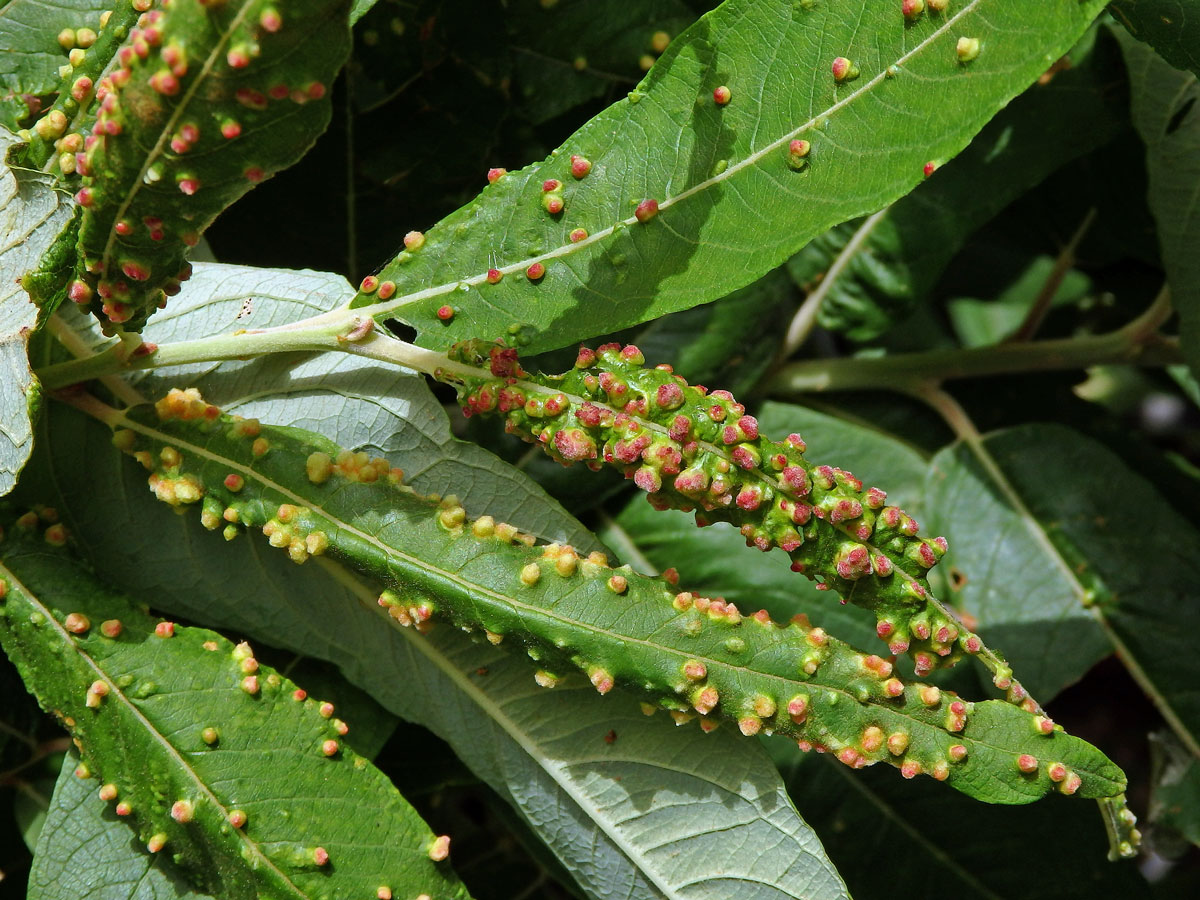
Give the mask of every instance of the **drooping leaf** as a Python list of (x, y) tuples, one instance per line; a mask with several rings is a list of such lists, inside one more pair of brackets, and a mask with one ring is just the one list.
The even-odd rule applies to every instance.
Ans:
[(382, 773), (343, 744), (334, 713), (254, 658), (248, 644), (235, 645), (211, 630), (166, 624), (137, 610), (127, 598), (109, 591), (65, 552), (54, 548), (69, 539), (61, 523), (44, 526), (30, 513), (6, 529), (0, 575), (5, 594), (0, 612), (0, 641), (45, 709), (55, 712), (77, 742), (100, 799), (115, 803), (114, 813), (127, 818), (150, 854), (166, 850), (202, 891), (224, 898), (322, 897), (329, 891), (364, 897), (386, 884), (402, 895), (468, 896), (443, 861), (432, 833)]
[(772, 741), (769, 746), (801, 811), (826, 837), (826, 846), (855, 897), (921, 897), (933, 892), (966, 900), (1056, 900), (1063, 897), (1082, 897), (1148, 900), (1151, 890), (1132, 862), (1114, 864), (1104, 860), (1105, 832), (1094, 809), (1079, 804), (1053, 803), (1030, 807), (983, 806), (948, 792), (928, 793), (917, 784), (889, 778), (880, 772), (849, 773), (826, 758), (800, 755), (782, 742)]
[(326, 554), (386, 587), (377, 601), (397, 623), (420, 626), (436, 615), (466, 630), (485, 633), (491, 642), (516, 641), (542, 666), (535, 678), (545, 688), (580, 669), (602, 695), (619, 683), (652, 703), (687, 717), (716, 713), (750, 735), (764, 728), (791, 735), (807, 747), (825, 747), (853, 768), (885, 761), (913, 775), (924, 771), (980, 799), (1005, 803), (1029, 803), (1060, 785), (1064, 793), (1107, 798), (1124, 790), (1124, 775), (1095, 748), (1054, 728), (1046, 718), (997, 700), (972, 705), (923, 684), (905, 684), (879, 656), (865, 656), (801, 620), (776, 628), (764, 612), (743, 618), (735, 606), (671, 589), (669, 584), (611, 568), (603, 554), (583, 558), (560, 543), (534, 547), (534, 538), (486, 515), (470, 522), (456, 498), (425, 498), (403, 485), (387, 461), (345, 452), (314, 435), (221, 416), (196, 393), (175, 390), (153, 406), (120, 412), (89, 402), (89, 408), (116, 430), (112, 441), (151, 470), (150, 485), (158, 498), (177, 508), (200, 507), (202, 524), (232, 540), (242, 527), (258, 529), (297, 563)]
[(1165, 502), (1139, 473), (1129, 470), (1114, 452), (1061, 426), (1029, 425), (988, 435), (981, 447), (1005, 479), (1002, 485), (964, 445), (954, 445), (933, 460), (927, 495), (938, 525), (950, 537), (953, 563), (964, 575), (959, 592), (963, 610), (979, 619), (981, 631), (1007, 648), (1011, 662), (1033, 689), (1049, 696), (1081, 677), (1096, 660), (1115, 650), (1191, 752), (1200, 756), (1200, 695), (1190, 688), (1187, 622), (1194, 613), (1189, 561), (1200, 549), (1200, 534)]
[[(582, 885), (599, 896), (619, 884), (630, 898), (656, 898), (700, 890), (707, 880), (737, 874), (741, 891), (761, 882), (762, 900), (808, 892), (817, 900), (845, 898), (845, 892), (811, 832), (787, 802), (777, 773), (756, 745), (727, 730), (708, 735), (646, 718), (630, 698), (600, 697), (586, 682), (565, 682), (553, 692), (535, 687), (527, 662), (488, 644), (476, 645), (455, 629), (441, 628), (422, 638), (409, 629), (387, 627), (375, 597), (339, 571), (294, 565), (259, 541), (237, 540), (229, 544), (202, 529), (194, 516), (175, 516), (145, 489), (145, 474), (111, 451), (109, 430), (57, 404), (45, 419), (37, 461), (56, 459), (54, 473), (32, 471), (53, 494), (58, 508), (86, 552), (107, 574), (154, 596), (159, 607), (339, 664), (347, 677), (401, 717), (428, 725), (453, 746), (463, 760), (521, 812)], [(662, 823), (681, 802), (704, 804), (705, 816), (675, 818), (669, 841), (663, 843)], [(778, 848), (774, 852), (745, 853), (746, 846)], [(512, 492), (529, 491), (528, 483), (517, 479)], [(258, 599), (252, 610), (241, 600), (247, 593)], [(68, 460), (90, 459), (87, 471)]]
[[(0, 496), (9, 492), (15, 484), (16, 477), (32, 451), (33, 439), (31, 418), (41, 399), (26, 354), (27, 343), (37, 324), (38, 310), (18, 281), (30, 271), (38, 268), (43, 256), (74, 213), (71, 203), (53, 189), (51, 180), (38, 174), (12, 169), (0, 163)], [(7, 132), (0, 128), (0, 159), (6, 158), (15, 139)]]
[(205, 895), (195, 892), (177, 872), (164, 854), (149, 854), (139, 845), (126, 827), (114, 823), (110, 805), (97, 797), (98, 783), (94, 778), (81, 779), (75, 773), (82, 760), (72, 751), (66, 755), (37, 844), (30, 873), (27, 900), (62, 900), (85, 897), (89, 900), (206, 900)]
[(1106, 33), (1093, 28), (1064, 58), (995, 117), (962, 152), (931, 178), (878, 215), (845, 223), (817, 237), (787, 263), (797, 283), (815, 291), (827, 276), (834, 279), (820, 305), (818, 323), (858, 340), (873, 339), (909, 312), (931, 289), (973, 233), (1015, 199), (1043, 181), (1050, 173), (1116, 137), (1124, 123), (1119, 55)]
[[(20, 120), (41, 108), (41, 98), (56, 91), (63, 80), (59, 68), (68, 64), (68, 51), (89, 48), (95, 40), (101, 14), (114, 5), (108, 0), (13, 0), (6, 3), (0, 16), (0, 125), (15, 131)], [(77, 39), (77, 29), (84, 29), (83, 41)]]
[(1114, 15), (1134, 37), (1146, 43), (1174, 67), (1189, 70), (1200, 76), (1200, 9), (1194, 0), (1112, 0), (1110, 8)]
[(1038, 706), (1001, 658), (936, 597), (929, 575), (947, 548), (944, 537), (922, 537), (916, 520), (848, 470), (808, 459), (805, 440), (796, 432), (773, 439), (729, 392), (691, 384), (668, 368), (648, 368), (639, 347), (614, 343), (580, 348), (574, 367), (559, 376), (526, 372), (514, 349), (490, 342), (462, 342), (435, 371), (440, 379), (455, 386), (465, 415), (497, 415), (506, 427), (565, 464), (581, 462), (593, 470), (607, 466), (631, 478), (657, 508), (694, 512), (699, 525), (720, 521), (735, 525), (746, 540), (765, 552), (777, 548), (790, 557), (792, 568), (843, 599), (869, 609), (877, 618), (877, 634), (895, 655), (909, 653), (919, 677), (954, 664), (966, 654), (975, 655), (1013, 701), (1036, 713)]
[(188, 275), (186, 251), (220, 212), (256, 184), (299, 158), (329, 122), (331, 82), (349, 52), (348, 0), (303, 0), (278, 9), (268, 0), (248, 0), (214, 5), (195, 0), (177, 0), (168, 9), (146, 11), (118, 54), (120, 65), (98, 83), (105, 94), (89, 148), (76, 160), (84, 185), (76, 197), (85, 210), (79, 238), (80, 258), (70, 296), (93, 311), (109, 331), (117, 325), (136, 332)]
[(1194, 72), (1182, 72), (1165, 63), (1149, 46), (1119, 34), (1131, 80), (1133, 120), (1146, 146), (1146, 162), (1150, 180), (1149, 201), (1156, 220), (1160, 245), (1175, 308), (1181, 313), (1181, 345), (1194, 374), (1200, 374), (1200, 255), (1195, 252), (1200, 243), (1200, 194), (1195, 187), (1200, 181), (1200, 84)]
[[(532, 353), (720, 297), (767, 272), (831, 225), (883, 207), (919, 183), (927, 166), (933, 168), (955, 155), (994, 113), (1072, 45), (1103, 4), (1097, 1), (1027, 5), (991, 0), (973, 0), (907, 24), (899, 6), (859, 0), (841, 3), (729, 0), (678, 36), (638, 87), (567, 140), (547, 161), (498, 178), (477, 201), (452, 214), (426, 235), (406, 236), (406, 250), (363, 287), (355, 302), (377, 315), (398, 315), (418, 328), (423, 345), (443, 348), (463, 338), (517, 335)], [(838, 82), (831, 73), (832, 62), (849, 57), (861, 75)], [(723, 85), (731, 90), (727, 105), (715, 103), (712, 91)], [(791, 141), (809, 141), (809, 155)]]

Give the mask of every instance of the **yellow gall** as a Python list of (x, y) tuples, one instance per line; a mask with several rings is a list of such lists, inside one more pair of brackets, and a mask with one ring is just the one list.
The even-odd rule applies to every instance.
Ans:
[(314, 484), (323, 484), (328, 480), (333, 471), (333, 461), (328, 453), (318, 451), (310, 454), (306, 461), (306, 474), (310, 482)]
[(612, 575), (606, 582), (608, 589), (618, 594), (622, 594), (627, 590), (628, 582), (624, 576), (620, 575)]
[(430, 844), (428, 852), (430, 859), (436, 862), (445, 860), (449, 856), (450, 848), (450, 837), (446, 835), (442, 835), (435, 838), (435, 840)]
[(537, 563), (530, 563), (522, 568), (520, 575), (520, 580), (526, 587), (531, 587), (537, 584), (540, 578), (540, 569)]

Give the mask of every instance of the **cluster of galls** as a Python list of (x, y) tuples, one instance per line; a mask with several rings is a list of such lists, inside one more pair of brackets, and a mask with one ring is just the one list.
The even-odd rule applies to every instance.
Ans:
[(505, 417), (507, 430), (539, 445), (563, 464), (581, 462), (595, 470), (607, 465), (617, 468), (646, 492), (653, 506), (695, 511), (699, 526), (722, 520), (738, 527), (749, 544), (765, 551), (778, 546), (790, 555), (795, 570), (878, 614), (880, 634), (893, 653), (912, 652), (920, 675), (983, 647), (978, 639), (934, 602), (925, 576), (947, 550), (944, 538), (921, 539), (917, 523), (900, 508), (886, 505), (886, 494), (877, 488), (866, 488), (849, 472), (829, 466), (815, 466), (804, 458), (805, 443), (798, 434), (777, 443), (761, 435), (755, 418), (727, 392), (690, 384), (666, 365), (648, 369), (637, 347), (607, 344), (594, 351), (581, 347), (574, 370), (560, 376), (532, 376), (522, 370), (512, 349), (466, 342), (453, 350), (456, 359), (487, 368), (491, 377), (458, 380), (463, 414), (499, 414)]
[[(166, 0), (135, 0), (134, 7), (142, 12), (117, 54), (117, 65), (95, 85), (96, 115), (90, 134), (66, 147), (72, 158), (61, 167), (84, 177), (75, 198), (84, 211), (78, 243), (80, 261), (67, 296), (96, 313), (107, 333), (116, 329), (137, 330), (191, 275), (185, 256), (217, 213), (279, 166), (273, 157), (292, 148), (271, 148), (259, 160), (260, 146), (241, 147), (236, 141), (245, 133), (264, 130), (275, 119), (289, 115), (295, 105), (324, 97), (325, 83), (308, 77), (287, 84), (276, 74), (258, 89), (255, 71), (246, 71), (283, 28), (283, 15), (267, 0), (259, 0), (249, 10), (227, 6), (223, 0)], [(213, 65), (207, 60), (219, 43), (226, 47)], [(91, 84), (76, 86), (86, 96)], [(290, 68), (274, 66), (274, 74)]]
[[(680, 725), (697, 717), (706, 732), (731, 719), (744, 735), (778, 732), (794, 737), (802, 749), (829, 753), (854, 769), (886, 760), (908, 777), (923, 773), (949, 780), (973, 746), (966, 732), (973, 705), (933, 686), (903, 683), (888, 659), (856, 651), (800, 617), (780, 628), (764, 609), (748, 615), (726, 600), (672, 590), (678, 576), (659, 580), (635, 576), (628, 567), (612, 568), (602, 553), (583, 554), (560, 543), (537, 546), (534, 536), (485, 515), (471, 521), (456, 497), (418, 496), (401, 483), (401, 472), (362, 453), (316, 451), (307, 454), (302, 475), (312, 484), (325, 485), (332, 479), (391, 488), (379, 502), (391, 506), (401, 493), (420, 502), (441, 534), (476, 545), (450, 554), (457, 559), (506, 558), (513, 574), (509, 583), (479, 582), (484, 591), (432, 593), (418, 583), (383, 575), (390, 585), (377, 602), (396, 623), (426, 632), (439, 617), (496, 645), (512, 638), (541, 666), (534, 676), (538, 684), (553, 688), (568, 671), (580, 670), (601, 695), (623, 682), (648, 698), (647, 712), (664, 707)], [(297, 563), (328, 548), (352, 563), (361, 560), (350, 529), (329, 529), (320, 510), (267, 500), (235, 471), (204, 495), (206, 524), (261, 525), (273, 545), (286, 549)], [(159, 419), (185, 421), (207, 433), (218, 429), (229, 441), (267, 441), (256, 421), (223, 419), (194, 391), (174, 391), (157, 404)], [(1082, 779), (1055, 762), (1028, 768), (1031, 755), (1023, 754), (1007, 775), (1009, 782), (1046, 777), (1067, 794), (1079, 789)], [(746, 414), (729, 398), (720, 427), (733, 427), (744, 445), (751, 442)], [(489, 363), (507, 379), (525, 375), (513, 353), (496, 348)], [(653, 644), (612, 629), (613, 602), (626, 620), (657, 636)], [(1030, 715), (1025, 721), (1033, 734), (1054, 735), (1056, 726), (1046, 717)], [(182, 460), (168, 443), (150, 461), (179, 470)], [(259, 688), (253, 672), (246, 672), (242, 688), (250, 694)], [(566, 598), (594, 612), (582, 615), (563, 604)], [(373, 562), (362, 561), (368, 572), (381, 574)], [(640, 612), (630, 620), (624, 611), (636, 606)], [(323, 745), (336, 755), (336, 738)]]

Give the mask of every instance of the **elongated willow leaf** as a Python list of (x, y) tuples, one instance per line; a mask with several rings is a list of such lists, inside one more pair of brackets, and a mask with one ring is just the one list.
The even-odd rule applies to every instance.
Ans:
[(1108, 32), (1095, 25), (1064, 59), (989, 122), (965, 150), (937, 174), (877, 216), (846, 223), (819, 236), (788, 262), (788, 269), (799, 284), (824, 292), (817, 321), (824, 327), (844, 332), (857, 341), (875, 338), (921, 303), (972, 234), (1008, 205), (1068, 163), (1100, 147), (1117, 136), (1127, 121), (1126, 105), (1120, 89), (1121, 68), (1116, 47)]
[(77, 199), (85, 211), (79, 238), (80, 261), (68, 295), (96, 313), (107, 329), (138, 330), (190, 274), (185, 254), (219, 212), (259, 182), (298, 159), (324, 128), (330, 117), (329, 88), (349, 49), (348, 0), (304, 0), (284, 5), (265, 0), (207, 3), (197, 0), (174, 0), (169, 7), (144, 11), (118, 53), (119, 66), (98, 83), (99, 114), (74, 166), (84, 178)]
[[(83, 897), (96, 900), (211, 900), (207, 896), (192, 891), (163, 853), (150, 855), (129, 838), (128, 828), (113, 825), (111, 805), (98, 797), (96, 779), (77, 777), (81, 760), (75, 752), (69, 752), (65, 757), (35, 850), (26, 900), (59, 900)], [(103, 873), (104, 886), (97, 885), (97, 873)]]
[(48, 178), (28, 173), (11, 171), (2, 161), (14, 143), (11, 135), (0, 128), (0, 497), (11, 490), (33, 447), (32, 411), (37, 405), (39, 393), (26, 353), (27, 343), (37, 324), (38, 310), (21, 289), (19, 280), (28, 272), (37, 268), (42, 258), (71, 217), (72, 207), (52, 187)]
[(333, 705), (319, 702), (255, 659), (248, 644), (235, 645), (214, 632), (155, 620), (103, 586), (59, 547), (69, 539), (64, 527), (27, 513), (9, 525), (0, 553), (0, 641), (43, 706), (58, 716), (84, 755), (80, 776), (93, 777), (98, 796), (136, 827), (139, 840), (150, 853), (167, 852), (201, 890), (221, 898), (373, 897), (384, 888), (398, 896), (467, 897), (444, 863), (448, 842), (435, 837), (382, 773), (345, 746)]
[(877, 615), (877, 634), (894, 654), (911, 653), (919, 677), (939, 666), (952, 665), (965, 653), (978, 656), (993, 673), (996, 685), (1030, 712), (1042, 712), (1005, 663), (935, 597), (927, 576), (947, 549), (945, 538), (921, 538), (917, 521), (887, 500), (887, 494), (840, 468), (814, 465), (803, 456), (807, 445), (797, 432), (775, 442), (760, 433), (759, 423), (726, 391), (690, 385), (668, 367), (645, 368), (642, 352), (632, 345), (606, 344), (594, 351), (581, 347), (574, 369), (560, 376), (530, 375), (521, 368), (515, 350), (470, 341), (455, 348), (451, 356), (467, 365), (448, 364), (437, 374), (458, 386), (464, 413), (504, 415), (507, 429), (541, 445), (554, 458), (566, 464), (582, 462), (595, 470), (610, 464), (635, 481), (655, 507), (695, 510), (698, 526), (722, 520), (738, 526), (748, 545), (767, 551), (779, 547), (792, 558), (792, 569)]
[[(531, 680), (528, 660), (448, 627), (424, 635), (398, 625), (377, 603), (378, 591), (350, 577), (341, 565), (295, 565), (261, 539), (224, 542), (218, 533), (204, 532), (199, 517), (176, 515), (146, 489), (146, 473), (112, 448), (110, 430), (64, 404), (52, 404), (38, 432), (41, 452), (20, 486), (32, 498), (51, 499), (94, 565), (110, 580), (131, 587), (174, 615), (212, 624), (265, 643), (329, 660), (392, 712), (431, 729), (446, 741), (467, 766), (521, 814), (590, 896), (606, 897), (616, 890), (630, 900), (715, 896), (732, 884), (741, 900), (846, 900), (846, 891), (816, 837), (788, 800), (780, 776), (759, 743), (745, 740), (735, 729), (664, 728), (661, 716), (646, 717), (633, 696), (598, 695), (585, 679), (544, 691)], [(388, 455), (427, 490), (449, 491), (474, 483), (469, 508), (490, 498), (496, 512), (546, 540), (566, 540), (568, 516), (544, 509), (531, 482), (517, 475), (498, 489), (486, 476), (440, 464), (421, 444), (396, 447), (385, 441)], [(358, 427), (338, 419), (309, 419), (323, 434), (357, 440)], [(275, 411), (313, 405), (302, 395), (280, 395)], [(576, 523), (581, 542), (583, 552), (602, 548)], [(368, 420), (369, 407), (350, 407), (353, 414)], [(388, 370), (378, 369), (373, 384), (388, 380)], [(458, 848), (458, 865), (472, 863)], [(171, 318), (152, 319), (152, 328)], [(42, 465), (53, 458), (52, 474)]]
[(743, 617), (732, 604), (673, 590), (669, 583), (610, 568), (600, 553), (582, 558), (565, 545), (535, 546), (534, 538), (485, 516), (470, 522), (456, 499), (417, 496), (385, 461), (345, 452), (312, 434), (224, 417), (195, 392), (173, 391), (155, 405), (121, 413), (91, 401), (80, 401), (115, 428), (114, 443), (150, 469), (150, 485), (159, 498), (178, 507), (199, 505), (204, 524), (234, 539), (242, 527), (258, 528), (297, 563), (325, 553), (388, 585), (378, 600), (399, 623), (425, 627), (435, 615), (500, 642), (516, 643), (540, 664), (536, 681), (548, 687), (578, 669), (604, 694), (620, 683), (684, 719), (699, 715), (733, 719), (747, 736), (766, 730), (789, 734), (804, 748), (828, 750), (852, 768), (886, 760), (911, 777), (924, 771), (980, 799), (1004, 803), (1030, 802), (1053, 790), (1103, 798), (1122, 792), (1125, 776), (1098, 751), (1040, 717), (998, 700), (972, 704), (930, 686), (903, 683), (882, 658), (857, 652), (801, 620), (779, 628), (764, 614)]
[(533, 353), (718, 298), (762, 275), (835, 224), (876, 210), (902, 195), (963, 148), (992, 115), (1072, 46), (1105, 0), (956, 0), (906, 19), (899, 0), (728, 0), (676, 38), (635, 91), (581, 128), (544, 162), (494, 178), (481, 197), (425, 233), (411, 232), (399, 257), (364, 282), (355, 303), (379, 315), (399, 316), (417, 327), (424, 346), (443, 348), (465, 338), (517, 335)]

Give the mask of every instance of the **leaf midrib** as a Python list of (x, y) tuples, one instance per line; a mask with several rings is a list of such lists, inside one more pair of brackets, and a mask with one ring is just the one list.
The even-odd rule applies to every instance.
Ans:
[[(29, 602), (37, 608), (65, 646), (69, 647), (109, 687), (109, 697), (117, 697), (127, 711), (152, 739), (156, 741), (191, 780), (197, 789), (224, 817), (228, 819), (228, 810), (219, 800), (195, 770), (169, 741), (145, 716), (129, 698), (117, 682), (76, 642), (71, 639), (50, 608), (39, 599), (39, 595), (32, 591), (6, 566), (0, 561), (0, 568)], [(240, 829), (234, 829), (243, 844), (298, 897), (307, 899), (311, 896), (298, 887), (262, 851), (258, 844)]]
[[(782, 136), (727, 167), (722, 173), (711, 176), (676, 195), (660, 199), (658, 207), (660, 213), (698, 193), (718, 184), (784, 146), (789, 141), (813, 127), (820, 121), (845, 107), (888, 78), (888, 66), (856, 89)], [(522, 272), (532, 264), (569, 256), (605, 239), (619, 229), (638, 225), (637, 216), (630, 216), (575, 243), (569, 243), (539, 255), (528, 257), (518, 262), (497, 268), (504, 275)], [(450, 293), (463, 285), (474, 286), (485, 283), (488, 275), (484, 273), (437, 285), (399, 297), (391, 301), (360, 306), (355, 310), (371, 316), (385, 315), (413, 303)], [(970, 0), (961, 10), (946, 18), (939, 27), (890, 65), (900, 66), (925, 49), (975, 9), (984, 0)]]
[[(478, 593), (530, 613), (535, 617), (553, 617), (579, 628), (626, 643), (636, 644), (688, 660), (697, 659), (721, 669), (745, 672), (754, 677), (792, 685), (815, 687), (860, 703), (859, 698), (848, 690), (820, 682), (797, 682), (782, 676), (698, 654), (687, 654), (665, 645), (623, 634), (617, 634), (590, 623), (566, 618), (556, 611), (524, 603), (511, 596), (499, 593), (439, 567), (429, 561), (411, 556), (346, 522), (319, 507), (322, 515), (362, 541), (373, 546), (387, 556), (393, 556), (455, 585), (467, 594)], [(302, 508), (314, 509), (309, 500), (247, 466), (196, 445), (129, 419), (123, 412), (117, 412), (108, 420), (147, 436), (185, 449), (189, 452), (238, 472), (270, 490), (276, 491)], [(866, 703), (909, 720), (916, 728), (944, 734), (950, 734), (935, 725), (921, 721), (903, 708), (898, 709), (880, 704), (874, 697)], [(957, 734), (957, 738), (994, 751), (1006, 753), (1011, 751), (975, 737)], [(1102, 781), (1112, 782), (1112, 778), (1085, 767), (1085, 772)]]
[[(145, 183), (145, 174), (162, 153), (163, 146), (179, 121), (186, 113), (192, 100), (206, 80), (224, 47), (255, 4), (255, 0), (244, 0), (244, 4), (213, 46), (200, 71), (183, 94), (173, 113), (164, 125), (156, 142), (147, 155), (131, 187), (113, 217), (113, 221), (120, 221)], [(102, 256), (103, 263), (107, 268), (117, 233), (113, 228), (107, 238)]]

